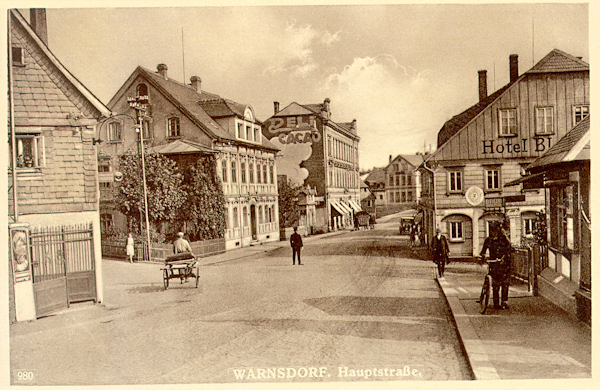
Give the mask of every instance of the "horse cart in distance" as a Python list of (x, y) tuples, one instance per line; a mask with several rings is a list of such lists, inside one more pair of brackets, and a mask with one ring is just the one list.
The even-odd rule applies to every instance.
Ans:
[(197, 288), (199, 284), (199, 264), (195, 257), (191, 253), (187, 252), (171, 255), (166, 258), (164, 267), (162, 268), (164, 285), (165, 291), (169, 286), (169, 280), (174, 279), (180, 279), (180, 283), (182, 284), (187, 281), (188, 278), (195, 278), (195, 287)]

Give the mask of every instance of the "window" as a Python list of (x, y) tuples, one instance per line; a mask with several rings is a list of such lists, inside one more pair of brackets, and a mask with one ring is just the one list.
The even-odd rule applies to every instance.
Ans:
[(253, 163), (249, 163), (249, 183), (254, 183), (254, 165)]
[(103, 190), (110, 190), (111, 188), (111, 183), (109, 182), (100, 182), (99, 185), (100, 189)]
[(23, 66), (24, 64), (23, 51), (21, 47), (12, 47), (12, 64), (15, 66)]
[(457, 222), (449, 222), (450, 240), (463, 240), (463, 223), (459, 221), (455, 221)]
[(227, 229), (231, 226), (229, 218), (229, 210), (226, 206), (225, 209), (225, 228)]
[(152, 136), (150, 126), (150, 121), (145, 119), (143, 120), (142, 121), (142, 132), (143, 138), (144, 140), (148, 140), (152, 138)]
[(260, 135), (259, 128), (255, 127), (254, 130), (254, 141), (259, 142), (260, 142), (260, 137), (259, 139)]
[(573, 124), (577, 124), (589, 114), (589, 105), (577, 105), (573, 107)]
[(270, 183), (273, 184), (274, 182), (274, 168), (272, 164), (269, 168), (270, 168)]
[(235, 207), (233, 209), (233, 224), (232, 224), (234, 228), (238, 228), (239, 226), (238, 209), (239, 208)]
[(413, 196), (412, 191), (408, 191), (406, 194), (407, 199), (405, 200), (408, 202), (412, 202), (413, 200)]
[(17, 160), (17, 168), (35, 168), (45, 166), (45, 145), (43, 136), (39, 135), (28, 135), (16, 134)]
[(394, 178), (395, 177), (391, 176), (389, 178), (389, 185), (392, 186), (394, 185)]
[(517, 116), (516, 109), (499, 109), (499, 136), (509, 136), (516, 135), (517, 127)]
[(268, 222), (272, 222), (272, 207), (268, 207)]
[(239, 138), (244, 138), (243, 129), (243, 125), (240, 123), (238, 123), (237, 126), (237, 132), (236, 137)]
[(536, 107), (536, 134), (551, 134), (554, 132), (553, 117), (553, 107)]
[(231, 162), (231, 179), (232, 183), (236, 183), (237, 179), (236, 165), (236, 161), (234, 160), (232, 161)]
[(257, 184), (260, 184), (261, 182), (261, 173), (262, 169), (260, 164), (257, 164), (256, 168), (257, 178)]
[(383, 200), (383, 196), (381, 193), (379, 196), (380, 201), (381, 200)]
[(122, 134), (122, 127), (120, 122), (112, 122), (108, 124), (108, 141), (111, 142), (120, 142), (121, 140)]
[(328, 156), (332, 156), (332, 151), (331, 136), (328, 136), (327, 143)]
[(113, 225), (113, 218), (112, 214), (106, 213), (104, 213), (100, 215), (101, 229), (101, 231), (105, 232), (109, 230)]
[(180, 122), (179, 118), (175, 117), (172, 117), (168, 119), (168, 124), (167, 129), (168, 133), (167, 136), (170, 137), (180, 137)]
[(523, 220), (523, 234), (526, 236), (533, 236), (534, 232), (535, 220), (534, 218), (530, 218), (524, 217)]
[(252, 137), (251, 128), (250, 126), (246, 126), (246, 139), (248, 140), (252, 140), (251, 135)]
[(103, 160), (99, 160), (98, 165), (98, 172), (110, 172), (111, 170), (110, 160), (106, 159), (101, 159)]
[(551, 243), (555, 248), (572, 250), (574, 247), (574, 221), (573, 186), (551, 188), (551, 221), (550, 225), (551, 233)]
[(407, 175), (406, 178), (406, 185), (410, 185), (408, 186), (412, 185), (412, 177), (411, 175)]
[(486, 178), (485, 180), (486, 186), (486, 190), (491, 191), (500, 190), (500, 170), (497, 168), (486, 168), (485, 171)]
[(403, 190), (401, 193), (401, 202), (404, 203), (406, 202), (406, 194)]
[(262, 206), (258, 206), (258, 222), (259, 224), (263, 224), (263, 211)]
[(247, 207), (243, 207), (243, 225), (244, 227), (248, 226), (248, 216)]
[(267, 164), (263, 165), (263, 183), (266, 184), (268, 183), (267, 176), (267, 165), (265, 165)]
[(462, 192), (463, 188), (462, 177), (462, 171), (458, 170), (450, 170), (448, 176), (449, 180), (449, 184), (448, 187), (450, 192)]
[(136, 96), (148, 96), (148, 88), (146, 84), (140, 83), (142, 84), (138, 84), (136, 88)]
[(246, 183), (246, 166), (244, 162), (242, 162), (241, 165), (241, 183)]
[(222, 160), (222, 180), (223, 182), (227, 182), (227, 160), (223, 159), (225, 160)]

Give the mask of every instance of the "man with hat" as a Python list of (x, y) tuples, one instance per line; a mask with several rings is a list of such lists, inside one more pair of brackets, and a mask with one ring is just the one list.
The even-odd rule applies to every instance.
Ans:
[(446, 238), (441, 232), (440, 228), (436, 228), (436, 235), (433, 237), (432, 242), (433, 261), (437, 264), (439, 277), (442, 277), (445, 270), (445, 266), (448, 261), (449, 251), (448, 243)]
[(295, 225), (293, 229), (294, 231), (290, 238), (290, 242), (292, 249), (292, 254), (293, 266), (295, 263), (296, 255), (298, 260), (298, 265), (302, 265), (301, 261), (300, 256), (301, 249), (303, 245), (301, 236), (297, 232), (297, 228)]
[[(493, 279), (492, 288), (493, 286), (493, 301), (495, 309), (509, 309), (507, 304), (511, 270), (511, 254), (513, 249), (510, 243), (502, 231), (500, 223), (495, 221), (490, 223), (489, 227), (490, 231), (490, 236), (485, 239), (480, 255), (483, 260), (485, 257), (485, 253), (489, 250), (489, 260), (502, 259), (502, 261), (497, 263), (489, 263), (490, 273)], [(500, 305), (499, 292), (501, 287), (501, 294), (502, 302)]]
[(193, 253), (191, 247), (189, 243), (186, 239), (183, 238), (184, 234), (183, 232), (176, 233), (178, 237), (174, 243), (174, 254), (189, 252), (193, 257)]

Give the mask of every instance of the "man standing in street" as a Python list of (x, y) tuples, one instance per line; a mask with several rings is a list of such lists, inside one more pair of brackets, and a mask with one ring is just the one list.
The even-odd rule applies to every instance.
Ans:
[[(502, 231), (501, 225), (497, 222), (492, 222), (490, 225), (490, 236), (485, 239), (480, 255), (483, 261), (486, 251), (489, 251), (489, 260), (503, 259), (498, 263), (489, 263), (490, 271), (493, 281), (492, 285), (493, 289), (493, 301), (495, 309), (509, 309), (507, 304), (511, 271), (511, 260), (512, 246)], [(499, 302), (499, 292), (501, 286), (501, 293), (502, 303)]]
[(441, 234), (441, 230), (437, 227), (436, 234), (432, 239), (432, 243), (433, 261), (437, 264), (438, 272), (438, 276), (442, 277), (445, 271), (445, 266), (448, 261), (449, 251), (447, 240), (445, 236)]
[(182, 231), (177, 234), (178, 238), (174, 243), (174, 254), (189, 252), (193, 257), (193, 253), (191, 247), (189, 243), (186, 239), (183, 238), (184, 234)]
[(292, 249), (293, 253), (292, 255), (293, 263), (291, 264), (295, 265), (295, 260), (297, 255), (298, 263), (298, 265), (302, 265), (300, 256), (301, 248), (303, 245), (301, 236), (297, 233), (297, 227), (293, 228), (294, 232), (290, 238), (290, 242)]

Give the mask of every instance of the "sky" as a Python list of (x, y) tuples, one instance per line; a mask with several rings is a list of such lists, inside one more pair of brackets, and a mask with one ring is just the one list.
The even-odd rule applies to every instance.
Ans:
[[(488, 70), (488, 94), (509, 82), (509, 54), (519, 54), (519, 74), (523, 73), (555, 48), (589, 61), (588, 22), (588, 5), (575, 3), (561, 4), (429, 4), (331, 5), (281, 6), (215, 6), (134, 8), (140, 4), (160, 5), (160, 2), (132, 2), (126, 3), (128, 8), (98, 8), (99, 2), (91, 2), (84, 8), (47, 8), (49, 47), (62, 63), (102, 101), (106, 104), (138, 65), (154, 70), (159, 63), (167, 63), (169, 77), (181, 81), (188, 83), (191, 75), (201, 76), (202, 89), (253, 107), (259, 120), (265, 120), (273, 114), (273, 102), (278, 100), (282, 109), (291, 103), (316, 104), (330, 97), (332, 118), (336, 122), (358, 121), (360, 169), (385, 166), (389, 155), (412, 154), (436, 147), (437, 133), (446, 121), (478, 101), (478, 70)], [(28, 19), (27, 9), (21, 11)]]

